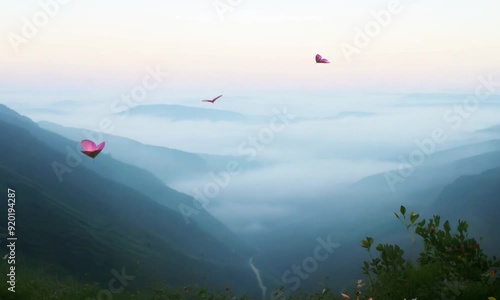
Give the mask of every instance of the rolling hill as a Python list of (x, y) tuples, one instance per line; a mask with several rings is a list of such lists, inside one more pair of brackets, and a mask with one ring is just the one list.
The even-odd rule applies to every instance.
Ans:
[[(40, 128), (29, 119), (19, 115), (4, 106), (0, 106), (0, 172), (2, 189), (12, 188), (16, 190), (17, 234), (19, 238), (18, 254), (31, 264), (47, 264), (64, 273), (83, 280), (107, 283), (111, 270), (126, 267), (127, 273), (135, 276), (133, 287), (138, 288), (162, 281), (171, 284), (186, 284), (203, 280), (210, 286), (221, 288), (228, 284), (239, 291), (247, 292), (248, 283), (256, 279), (246, 263), (252, 250), (245, 245), (228, 229), (205, 211), (188, 225), (177, 210), (169, 209), (179, 203), (191, 203), (192, 199), (163, 185), (160, 180), (144, 170), (119, 162), (106, 155), (99, 156), (94, 163), (81, 155), (82, 161), (70, 167), (71, 171), (64, 174), (62, 181), (54, 174), (53, 162), (63, 163), (73, 142)], [(6, 216), (6, 206), (2, 206), (1, 213)]]
[(500, 166), (483, 172), (479, 174), (463, 176), (457, 179), (451, 184), (445, 187), (433, 206), (434, 212), (448, 218), (456, 218), (467, 221), (471, 226), (474, 233), (487, 237), (484, 242), (486, 249), (493, 253), (498, 253), (498, 247), (500, 244), (500, 236), (497, 231), (500, 226), (500, 220), (498, 217), (500, 210)]
[[(168, 184), (174, 181), (199, 177), (210, 172), (217, 172), (225, 169), (228, 161), (234, 160), (246, 169), (251, 168), (255, 163), (248, 163), (246, 160), (239, 157), (223, 156), (219, 156), (208, 154), (197, 154), (159, 146), (143, 144), (134, 140), (123, 137), (107, 134), (97, 133), (93, 131), (87, 131), (90, 135), (95, 136), (103, 135), (107, 145), (104, 152), (111, 152), (110, 154), (113, 158), (131, 165), (147, 170), (155, 175), (165, 183)], [(77, 142), (87, 137), (83, 133), (84, 129), (76, 128), (66, 127), (53, 123), (43, 121), (38, 123), (41, 128), (51, 131), (74, 141)]]
[(184, 121), (188, 120), (197, 121), (201, 120), (218, 122), (219, 121), (246, 121), (252, 119), (245, 115), (230, 111), (208, 108), (203, 108), (166, 104), (151, 104), (149, 105), (142, 105), (131, 108), (126, 112), (132, 116), (143, 116), (163, 118), (175, 121)]

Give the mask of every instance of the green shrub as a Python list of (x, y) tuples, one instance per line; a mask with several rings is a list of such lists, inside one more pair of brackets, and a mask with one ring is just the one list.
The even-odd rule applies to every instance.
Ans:
[[(498, 297), (500, 293), (500, 281), (494, 273), (489, 272), (499, 265), (499, 260), (494, 256), (490, 259), (484, 252), (476, 240), (468, 237), (468, 223), (459, 219), (456, 233), (452, 232), (449, 221), (445, 221), (441, 227), (440, 216), (434, 216), (429, 220), (422, 220), (418, 222), (419, 214), (412, 212), (407, 219), (406, 208), (401, 205), (399, 213), (395, 213), (396, 217), (402, 222), (409, 233), (412, 241), (412, 260), (404, 259), (404, 251), (398, 245), (378, 244), (374, 249), (379, 253), (376, 258), (373, 253), (372, 248), (374, 242), (373, 238), (369, 237), (362, 241), (362, 247), (368, 250), (371, 261), (365, 261), (362, 268), (370, 283), (367, 293), (375, 299), (396, 300), (417, 298), (422, 299), (485, 299), (492, 296)], [(420, 254), (417, 262), (415, 262), (413, 252), (416, 234), (423, 239), (424, 249)]]

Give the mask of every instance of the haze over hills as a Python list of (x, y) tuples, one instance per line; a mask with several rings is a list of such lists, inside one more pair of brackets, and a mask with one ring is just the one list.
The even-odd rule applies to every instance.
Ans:
[(256, 165), (255, 163), (250, 164), (245, 160), (241, 158), (232, 156), (219, 156), (208, 154), (203, 154), (191, 153), (174, 149), (152, 145), (148, 145), (126, 138), (103, 133), (76, 128), (71, 128), (44, 121), (38, 123), (40, 127), (51, 131), (77, 142), (90, 137), (100, 140), (104, 140), (108, 143), (103, 153), (109, 153), (113, 158), (149, 171), (154, 174), (165, 183), (168, 184), (175, 181), (196, 178), (206, 175), (210, 172), (218, 172), (226, 169), (226, 165), (228, 161), (236, 161), (240, 165), (249, 168)]
[(61, 182), (53, 169), (53, 162), (68, 163), (65, 159), (74, 142), (42, 129), (28, 119), (15, 113), (4, 106), (0, 106), (0, 127), (1, 137), (0, 162), (2, 177), (7, 179), (1, 186), (17, 189), (18, 202), (18, 235), (21, 236), (19, 249), (27, 249), (23, 253), (28, 259), (54, 265), (79, 278), (85, 273), (89, 274), (87, 278), (105, 282), (111, 269), (117, 269), (126, 265), (131, 274), (137, 274), (137, 287), (166, 279), (173, 284), (190, 283), (196, 278), (202, 278), (207, 271), (218, 275), (208, 279), (209, 284), (223, 288), (224, 283), (229, 283), (240, 291), (250, 292), (247, 283), (256, 279), (246, 263), (252, 250), (236, 237), (221, 223), (204, 211), (187, 224), (176, 208), (179, 203), (192, 203), (192, 198), (169, 189), (148, 172), (117, 161), (104, 154), (93, 162), (78, 152), (70, 161), (77, 164), (70, 167), (71, 171), (64, 173)]
[[(173, 121), (205, 121), (220, 122), (224, 121), (233, 122), (251, 122), (255, 123), (260, 122), (264, 123), (269, 122), (269, 117), (258, 115), (254, 115), (238, 113), (231, 111), (223, 110), (216, 108), (203, 108), (179, 105), (165, 104), (155, 104), (151, 105), (139, 105), (119, 114), (134, 116), (146, 116), (167, 119)], [(360, 118), (377, 115), (375, 113), (362, 111), (343, 111), (329, 117), (298, 117), (290, 121), (293, 123), (308, 121), (335, 120), (352, 117)]]
[[(402, 95), (398, 101), (393, 103), (394, 106), (451, 106), (454, 104), (458, 105), (462, 105), (465, 99), (471, 96), (470, 94), (456, 93), (412, 93), (410, 94)], [(481, 100), (481, 104), (486, 106), (495, 107), (500, 103), (500, 95), (491, 95), (485, 99)]]
[[(359, 241), (370, 234), (378, 240), (405, 245), (409, 242), (392, 214), (401, 204), (425, 214), (433, 214), (436, 202), (442, 197), (443, 191), (463, 175), (479, 175), (489, 169), (500, 166), (499, 154), (500, 144), (498, 140), (493, 139), (483, 142), (470, 143), (457, 147), (438, 151), (427, 157), (422, 165), (417, 167), (414, 173), (396, 186), (395, 193), (390, 190), (384, 172), (365, 177), (351, 184), (334, 185), (328, 190), (312, 191), (306, 200), (301, 194), (283, 197), (286, 207), (301, 212), (288, 219), (284, 217), (273, 219), (266, 216), (267, 211), (261, 209), (266, 200), (279, 200), (278, 190), (269, 190), (266, 197), (258, 200), (257, 193), (264, 195), (266, 186), (256, 185), (249, 194), (237, 186), (240, 177), (232, 179), (229, 189), (237, 188), (238, 194), (224, 194), (222, 198), (213, 199), (210, 209), (227, 205), (222, 201), (233, 201), (247, 198), (252, 200), (251, 208), (257, 210), (265, 217), (255, 219), (256, 228), (248, 231), (239, 231), (237, 237), (221, 223), (203, 210), (200, 215), (192, 216), (191, 220), (238, 254), (243, 253), (241, 257), (252, 256), (254, 264), (263, 269), (262, 277), (265, 285), (272, 288), (284, 285), (288, 290), (292, 285), (289, 276), (285, 283), (280, 279), (286, 271), (310, 255), (318, 243), (318, 238), (338, 245), (329, 257), (308, 279), (301, 282), (301, 289), (311, 291), (328, 275), (331, 286), (338, 288), (349, 284), (349, 280), (362, 276), (358, 267), (367, 254), (359, 247)], [(178, 212), (178, 205), (182, 203), (192, 205), (192, 198), (169, 189), (162, 181), (148, 173), (135, 167), (134, 156), (129, 154), (130, 165), (114, 163), (115, 153), (140, 152), (152, 159), (157, 150), (157, 159), (163, 156), (189, 165), (190, 160), (195, 166), (185, 173), (186, 178), (204, 171), (202, 163), (210, 161), (212, 165), (221, 165), (229, 156), (216, 156), (192, 153), (142, 144), (126, 138), (107, 135), (109, 153), (104, 152), (93, 162), (83, 160), (81, 165), (97, 172), (102, 176), (117, 181)], [(29, 127), (31, 131), (50, 140), (53, 147), (67, 151), (66, 145), (78, 152), (81, 129), (67, 128), (41, 121), (39, 126), (51, 129), (73, 139), (73, 141), (54, 139), (55, 133)], [(474, 221), (475, 232), (492, 234), (488, 227), (496, 224), (494, 220), (486, 218), (483, 222)], [(29, 119), (12, 113), (8, 117), (22, 124), (33, 124)], [(488, 241), (484, 246), (490, 251), (495, 251), (496, 240), (486, 236)], [(466, 215), (460, 212), (450, 216), (451, 221)], [(398, 169), (386, 169), (398, 175)], [(66, 154), (62, 153), (59, 161), (63, 162)], [(75, 175), (67, 172), (63, 177)], [(168, 168), (180, 168), (180, 164)], [(121, 145), (113, 150), (113, 145)], [(155, 167), (150, 163), (150, 169)]]
[[(119, 162), (113, 159), (101, 159), (101, 163), (97, 165), (83, 158), (87, 158), (80, 153), (80, 147), (79, 142), (68, 140), (52, 132), (41, 129), (38, 125), (27, 118), (18, 114), (4, 106), (0, 106), (0, 115), (6, 120), (10, 120), (15, 124), (21, 125), (37, 137), (47, 143), (57, 151), (64, 151), (64, 155), (61, 155), (59, 159), (50, 163), (67, 163), (68, 157), (79, 155), (80, 159), (76, 156), (78, 163), (87, 167), (91, 167), (102, 176), (124, 184), (148, 196), (175, 211), (179, 211), (179, 205), (182, 203), (193, 208), (193, 199), (186, 195), (176, 191), (163, 184), (159, 179), (149, 172), (131, 165)], [(203, 228), (215, 236), (226, 237), (228, 241), (232, 240), (236, 242), (234, 248), (242, 242), (237, 238), (219, 221), (212, 216), (205, 210), (199, 210), (198, 214), (191, 216), (193, 222), (200, 222)], [(72, 172), (65, 172), (64, 167), (58, 176), (55, 171), (50, 172), (57, 178), (63, 180), (67, 176), (72, 176)]]
[(479, 133), (500, 133), (500, 125), (495, 125), (497, 126), (493, 126), (482, 129), (477, 131)]
[(498, 232), (500, 221), (498, 214), (500, 211), (500, 168), (496, 167), (475, 175), (462, 176), (449, 185), (445, 187), (432, 208), (432, 213), (441, 215), (448, 218), (455, 216), (460, 216), (460, 219), (468, 221), (472, 229), (471, 233), (486, 237), (484, 243), (485, 249), (491, 253), (498, 253), (498, 247), (500, 244), (500, 236)]
[[(374, 237), (377, 243), (381, 242), (394, 243), (404, 246), (410, 246), (405, 230), (391, 212), (398, 211), (398, 204), (418, 212), (425, 218), (429, 218), (436, 214), (440, 214), (454, 224), (458, 219), (470, 221), (471, 235), (486, 237), (481, 246), (491, 255), (499, 254), (500, 240), (494, 228), (500, 227), (500, 221), (496, 216), (499, 210), (498, 201), (500, 193), (495, 186), (499, 186), (500, 144), (497, 139), (486, 142), (471, 144), (434, 153), (422, 166), (418, 166), (413, 174), (397, 185), (395, 191), (391, 191), (383, 173), (372, 175), (352, 184), (334, 188), (330, 192), (307, 199), (310, 204), (301, 207), (301, 213), (291, 222), (274, 226), (266, 232), (246, 235), (260, 250), (257, 257), (262, 264), (276, 265), (278, 270), (287, 270), (290, 266), (290, 262), (297, 262), (311, 254), (315, 238), (325, 238), (330, 235), (332, 240), (341, 245), (327, 261), (322, 262), (320, 270), (311, 275), (307, 281), (301, 282), (301, 287), (313, 289), (315, 284), (327, 276), (341, 285), (348, 283), (343, 281), (344, 277), (354, 278), (362, 276), (361, 272), (352, 267), (367, 259), (367, 254), (359, 245), (359, 241), (368, 236)], [(293, 253), (288, 253), (286, 249), (294, 249)], [(398, 174), (398, 170), (387, 171)], [(288, 199), (295, 202), (301, 201), (296, 199)]]
[(364, 178), (354, 185), (356, 189), (362, 190), (369, 194), (375, 191), (380, 193), (389, 195), (394, 193), (398, 195), (417, 191), (435, 186), (440, 186), (450, 183), (460, 176), (480, 173), (488, 169), (496, 167), (500, 165), (500, 140), (491, 140), (491, 141), (469, 145), (438, 152), (430, 156), (421, 166), (409, 165), (396, 169)]
[(239, 122), (251, 120), (258, 120), (258, 116), (249, 117), (242, 114), (224, 110), (205, 108), (198, 108), (186, 106), (166, 104), (154, 104), (152, 105), (142, 105), (131, 108), (125, 112), (131, 115), (144, 115), (148, 116), (168, 119), (173, 121), (186, 120), (207, 120), (216, 122), (221, 121), (239, 121)]

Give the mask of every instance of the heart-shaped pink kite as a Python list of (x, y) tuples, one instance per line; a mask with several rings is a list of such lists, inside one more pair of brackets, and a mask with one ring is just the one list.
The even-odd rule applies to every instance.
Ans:
[(320, 54), (316, 54), (315, 59), (317, 64), (318, 63), (330, 63), (327, 59), (322, 57)]
[(81, 141), (81, 145), (84, 150), (84, 151), (81, 152), (92, 158), (95, 158), (103, 149), (105, 145), (105, 142), (103, 142), (97, 146), (96, 145), (93, 141), (87, 140), (83, 140)]

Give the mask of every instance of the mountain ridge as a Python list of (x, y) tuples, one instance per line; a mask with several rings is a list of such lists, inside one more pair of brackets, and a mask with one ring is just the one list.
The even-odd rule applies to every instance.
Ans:
[[(173, 283), (190, 283), (188, 272), (200, 274), (209, 266), (241, 290), (245, 285), (241, 278), (252, 279), (253, 275), (246, 265), (247, 254), (238, 250), (246, 250), (243, 244), (226, 243), (212, 234), (210, 229), (201, 227), (197, 221), (188, 226), (180, 214), (146, 195), (140, 188), (133, 189), (127, 183), (113, 180), (115, 174), (130, 172), (139, 172), (137, 168), (116, 162), (107, 155), (99, 156), (94, 162), (84, 161), (64, 177), (61, 183), (53, 173), (51, 162), (64, 160), (65, 154), (62, 145), (71, 145), (70, 141), (49, 132), (45, 132), (31, 121), (0, 105), (0, 125), (2, 148), (0, 152), (0, 172), (6, 180), (4, 188), (15, 188), (20, 201), (25, 200), (17, 206), (23, 209), (19, 213), (19, 234), (25, 238), (20, 249), (30, 249), (27, 254), (32, 260), (47, 260), (65, 267), (74, 262), (76, 274), (92, 273), (95, 280), (107, 280), (99, 275), (109, 273), (110, 268), (125, 264), (130, 265), (135, 257), (148, 266), (129, 268), (149, 279), (165, 276)], [(193, 200), (188, 196), (165, 188), (161, 192), (170, 191), (169, 198), (180, 202)], [(178, 274), (165, 271), (188, 266), (186, 271)], [(49, 240), (56, 246), (58, 240), (66, 244), (59, 249), (52, 249)], [(241, 272), (240, 279), (229, 276), (237, 267)], [(72, 261), (76, 255), (83, 255), (81, 263)], [(106, 169), (118, 166), (122, 169), (113, 173)], [(156, 277), (146, 275), (148, 269), (155, 270)], [(99, 261), (103, 267), (93, 266), (92, 261)], [(142, 279), (140, 284), (147, 284), (148, 280)], [(212, 280), (207, 280), (214, 285), (220, 284)], [(45, 217), (52, 221), (44, 224)], [(180, 262), (185, 262), (187, 266), (181, 267)], [(216, 218), (207, 218), (217, 223)], [(162, 252), (171, 253), (165, 257)], [(102, 176), (105, 172), (110, 178)], [(148, 179), (155, 178), (152, 174)], [(91, 270), (85, 266), (92, 266)]]

